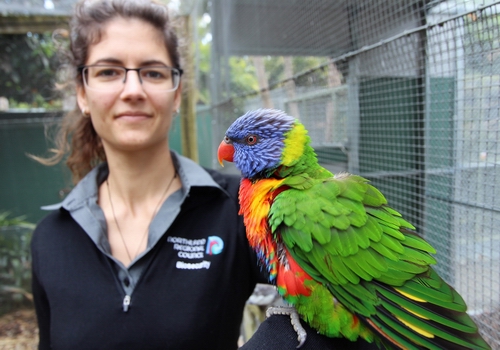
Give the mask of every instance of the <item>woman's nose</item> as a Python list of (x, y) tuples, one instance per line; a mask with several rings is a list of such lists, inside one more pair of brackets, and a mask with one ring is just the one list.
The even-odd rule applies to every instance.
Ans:
[(124, 83), (123, 92), (121, 93), (130, 94), (139, 94), (143, 95), (145, 93), (143, 87), (138, 71), (131, 71), (129, 70), (126, 74)]

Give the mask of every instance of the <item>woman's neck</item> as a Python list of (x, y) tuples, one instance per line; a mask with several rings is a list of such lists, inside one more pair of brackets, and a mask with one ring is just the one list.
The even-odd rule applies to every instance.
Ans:
[[(175, 167), (168, 146), (163, 149), (164, 150), (130, 153), (126, 153), (110, 152), (107, 156), (109, 170), (108, 183), (115, 199), (128, 208), (132, 215), (139, 208), (144, 208), (145, 205), (150, 206), (157, 201), (157, 198), (163, 194), (176, 173)], [(166, 197), (180, 188), (180, 182), (177, 178), (171, 185), (166, 194)]]

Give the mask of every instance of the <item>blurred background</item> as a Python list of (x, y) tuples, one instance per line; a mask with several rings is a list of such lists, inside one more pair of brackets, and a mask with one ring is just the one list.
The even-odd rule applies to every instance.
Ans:
[[(184, 0), (169, 2), (183, 42), (184, 102), (171, 134), (171, 147), (207, 167), (236, 173), (231, 166), (221, 169), (216, 160), (215, 151), (227, 128), (238, 116), (251, 109), (269, 107), (282, 109), (304, 122), (322, 165), (335, 172), (347, 171), (364, 176), (385, 193), (391, 205), (403, 214), (437, 250), (438, 272), (463, 295), (485, 338), (495, 350), (500, 347), (500, 1), (482, 0), (310, 0)], [(8, 316), (30, 305), (28, 244), (32, 225), (44, 215), (39, 206), (60, 202), (71, 188), (70, 174), (61, 166), (45, 167), (29, 159), (26, 154), (46, 155), (51, 143), (44, 137), (52, 134), (63, 112), (74, 107), (74, 100), (54, 88), (62, 75), (60, 50), (67, 45), (67, 22), (74, 0), (0, 0), (0, 214), (0, 225), (0, 312)], [(264, 298), (249, 300), (249, 310), (273, 302), (272, 291), (264, 290)], [(258, 309), (245, 315), (258, 325), (260, 317)], [(244, 338), (252, 334), (250, 330), (242, 332)]]

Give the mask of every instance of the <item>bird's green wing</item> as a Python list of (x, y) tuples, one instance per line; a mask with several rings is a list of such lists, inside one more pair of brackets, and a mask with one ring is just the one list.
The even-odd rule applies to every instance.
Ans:
[(438, 276), (429, 265), (434, 264), (435, 260), (430, 254), (436, 250), (414, 232), (414, 227), (396, 211), (388, 206), (385, 197), (363, 177), (347, 174), (343, 174), (324, 180), (316, 180), (304, 175), (287, 178), (283, 184), (290, 188), (275, 197), (269, 213), (269, 225), (277, 240), (283, 242), (293, 259), (315, 280), (325, 285), (336, 299), (352, 312), (360, 316), (375, 330), (400, 346), (415, 350), (419, 346), (432, 349), (447, 348), (461, 348), (488, 349), (489, 347), (477, 333), (477, 327), (466, 313), (465, 303), (458, 293)]

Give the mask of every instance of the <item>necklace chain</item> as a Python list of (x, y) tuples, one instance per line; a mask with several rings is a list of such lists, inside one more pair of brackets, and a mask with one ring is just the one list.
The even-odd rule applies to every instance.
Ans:
[[(134, 258), (139, 254), (139, 250), (141, 246), (144, 239), (149, 231), (149, 227), (151, 223), (156, 215), (164, 198), (171, 186), (174, 180), (177, 176), (177, 171), (175, 171), (173, 176), (164, 192), (160, 198), (160, 200), (157, 205), (153, 213), (149, 223), (145, 230), (137, 247), (136, 252), (133, 257)], [(110, 204), (115, 224), (117, 228), (123, 244), (130, 262), (132, 262), (132, 256), (129, 251), (128, 247), (126, 243), (117, 220), (112, 200), (110, 188), (108, 179), (106, 179), (106, 183), (108, 194)]]

